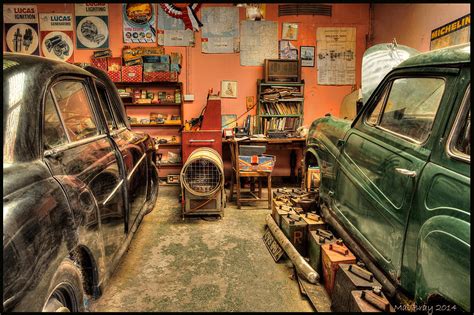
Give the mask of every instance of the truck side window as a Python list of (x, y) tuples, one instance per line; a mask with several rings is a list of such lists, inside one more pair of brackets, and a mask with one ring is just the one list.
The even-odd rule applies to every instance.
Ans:
[(391, 89), (379, 120), (379, 126), (386, 130), (421, 143), (425, 141), (430, 135), (433, 123), (442, 98), (445, 86), (445, 80), (438, 78), (401, 78), (393, 81)]
[(51, 92), (47, 92), (44, 107), (44, 119), (43, 140), (44, 148), (47, 150), (67, 143), (68, 141), (67, 137), (62, 125), (58, 114), (52, 97)]
[(109, 130), (117, 129), (117, 128), (114, 121), (112, 117), (112, 113), (110, 111), (108, 99), (106, 89), (102, 84), (96, 84), (97, 89), (101, 105), (102, 110), (106, 119)]
[(380, 98), (377, 104), (370, 115), (369, 116), (367, 120), (367, 123), (373, 126), (375, 126), (379, 121), (379, 117), (385, 101), (388, 89), (389, 88), (386, 88), (383, 94)]
[[(470, 102), (470, 88), (469, 86), (465, 97), (465, 101), (460, 110), (461, 119), (455, 124), (454, 137), (453, 137), (451, 145), (455, 154), (458, 155), (470, 157), (470, 119), (471, 115)], [(469, 109), (467, 113), (465, 109)]]

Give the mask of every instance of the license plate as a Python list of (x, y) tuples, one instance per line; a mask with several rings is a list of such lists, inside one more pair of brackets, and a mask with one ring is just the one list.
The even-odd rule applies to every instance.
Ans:
[(265, 232), (263, 236), (263, 240), (265, 244), (271, 255), (275, 261), (276, 263), (281, 258), (284, 252), (283, 250), (276, 240), (268, 227), (267, 226)]

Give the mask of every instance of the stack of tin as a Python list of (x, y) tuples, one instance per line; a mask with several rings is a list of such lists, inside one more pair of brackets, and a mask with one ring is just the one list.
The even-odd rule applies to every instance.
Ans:
[(332, 300), (331, 309), (338, 312), (359, 311), (394, 311), (389, 302), (381, 291), (381, 285), (368, 270), (363, 267), (363, 263), (356, 264), (357, 259), (341, 239), (337, 238), (329, 228), (320, 214), (320, 209), (318, 205), (318, 193), (314, 191), (306, 191), (296, 188), (278, 188), (273, 193), (272, 216), (278, 226), (299, 253), (308, 260), (310, 265), (321, 277), (321, 281)]

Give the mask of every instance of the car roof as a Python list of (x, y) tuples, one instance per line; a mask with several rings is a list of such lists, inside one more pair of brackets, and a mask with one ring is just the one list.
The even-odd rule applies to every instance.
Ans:
[(435, 50), (423, 53), (409, 58), (400, 64), (396, 67), (397, 69), (404, 68), (423, 66), (431, 66), (450, 65), (455, 64), (470, 63), (470, 43), (468, 43)]
[(94, 77), (91, 73), (77, 66), (65, 62), (52, 60), (42, 57), (13, 53), (3, 53), (3, 119), (4, 163), (5, 161), (5, 145), (7, 145), (9, 157), (15, 161), (30, 161), (38, 157), (40, 152), (39, 147), (39, 137), (41, 133), (41, 124), (40, 120), (42, 108), (42, 99), (49, 84), (59, 75), (75, 75), (85, 77)]

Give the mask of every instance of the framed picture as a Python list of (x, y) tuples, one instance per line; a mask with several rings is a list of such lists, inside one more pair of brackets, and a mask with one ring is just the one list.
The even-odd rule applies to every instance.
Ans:
[(222, 81), (221, 82), (221, 97), (224, 98), (237, 98), (237, 81), (230, 81), (224, 80)]
[(297, 40), (298, 30), (298, 24), (296, 23), (283, 23), (282, 26), (282, 39), (285, 40)]
[(315, 46), (300, 46), (301, 66), (304, 67), (314, 67), (315, 65)]
[(290, 42), (286, 40), (283, 40), (279, 41), (279, 59), (283, 59), (296, 60), (298, 59), (298, 51), (296, 47)]

